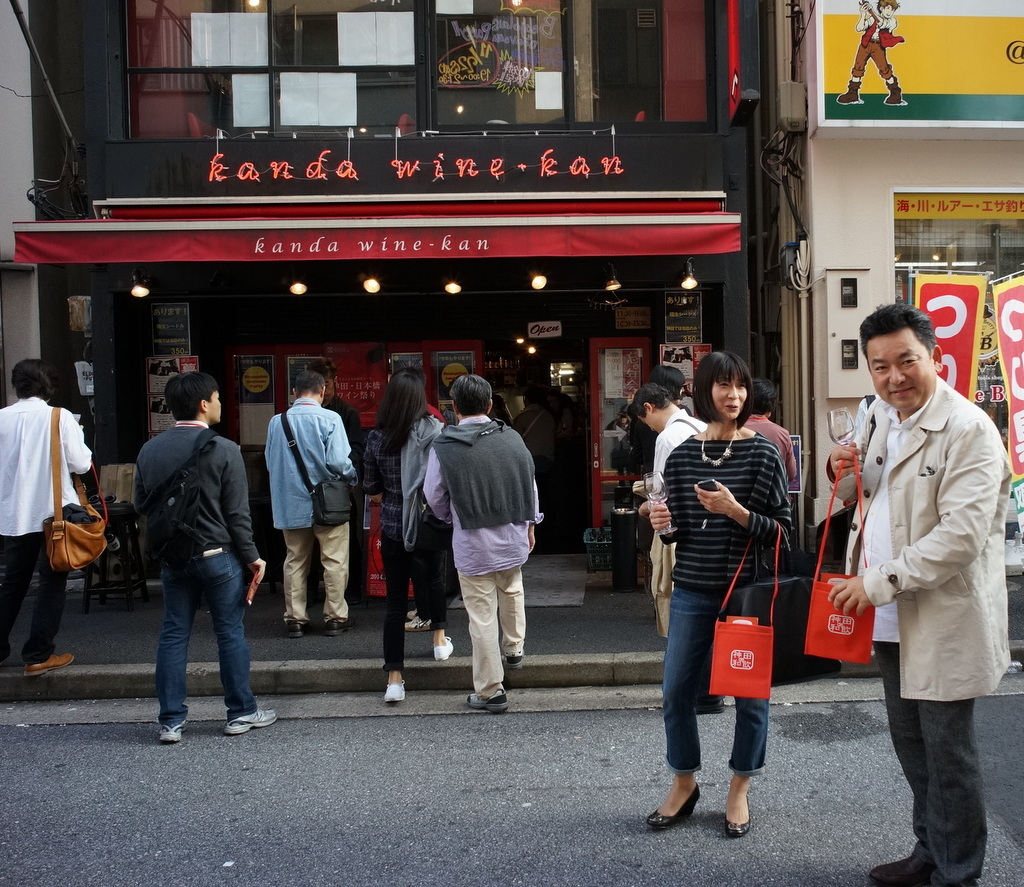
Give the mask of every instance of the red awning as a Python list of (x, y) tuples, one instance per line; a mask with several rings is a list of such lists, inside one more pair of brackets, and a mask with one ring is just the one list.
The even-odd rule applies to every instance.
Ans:
[(116, 218), (15, 223), (15, 262), (50, 264), (137, 262), (323, 261), (357, 259), (557, 257), (600, 257), (630, 255), (691, 255), (735, 252), (740, 249), (739, 214), (705, 210), (712, 202), (678, 201), (655, 200), (550, 202), (526, 200), (499, 204), (460, 203), (461, 214), (455, 214), (452, 204), (393, 204), (372, 215), (364, 203), (357, 214), (337, 206), (302, 206), (303, 219), (294, 207), (216, 206), (116, 207)]

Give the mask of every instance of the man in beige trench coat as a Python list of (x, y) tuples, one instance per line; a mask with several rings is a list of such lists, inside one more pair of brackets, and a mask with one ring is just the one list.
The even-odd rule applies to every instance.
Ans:
[(900, 764), (913, 792), (913, 824), (917, 842), (908, 858), (874, 867), (868, 876), (883, 887), (969, 887), (979, 882), (985, 856), (986, 828), (983, 787), (974, 730), (974, 698), (992, 693), (1009, 663), (1004, 555), (1005, 519), (1010, 482), (1007, 452), (990, 417), (938, 378), (941, 355), (929, 316), (906, 303), (878, 307), (860, 326), (860, 339), (877, 396), (855, 446), (833, 448), (828, 463), (833, 476), (859, 458), (862, 466), (865, 518), (852, 526), (847, 554), (852, 579), (837, 584), (830, 596), (837, 608), (847, 613), (876, 606), (874, 655), (882, 675), (891, 737)]

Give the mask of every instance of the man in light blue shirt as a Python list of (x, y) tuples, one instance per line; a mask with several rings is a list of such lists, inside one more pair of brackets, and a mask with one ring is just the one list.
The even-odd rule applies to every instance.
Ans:
[[(349, 525), (323, 526), (314, 524), (312, 499), (282, 426), (281, 415), (271, 418), (265, 452), (269, 472), (274, 526), (283, 532), (287, 552), (284, 567), (285, 624), (289, 638), (300, 638), (310, 623), (306, 607), (308, 577), (314, 541), (319, 542), (324, 573), (325, 599), (323, 611), (326, 635), (335, 636), (350, 627), (351, 621), (345, 596), (349, 567)], [(351, 450), (342, 419), (337, 414), (322, 407), (326, 385), (322, 374), (304, 370), (296, 377), (293, 406), (287, 411), (288, 423), (311, 484), (315, 486), (325, 480), (345, 479), (354, 485), (358, 477), (350, 458)]]

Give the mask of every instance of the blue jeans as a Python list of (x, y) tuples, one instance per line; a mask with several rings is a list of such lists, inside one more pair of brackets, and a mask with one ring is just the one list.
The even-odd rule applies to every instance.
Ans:
[(982, 776), (974, 728), (974, 699), (945, 702), (902, 698), (900, 680), (900, 644), (888, 642), (874, 642), (875, 659), (882, 677), (890, 732), (896, 754), (913, 794), (913, 828), (917, 841), (912, 856), (937, 867), (929, 882), (937, 887), (966, 887), (979, 883), (985, 856), (987, 832)]
[(246, 573), (233, 550), (209, 557), (196, 557), (181, 566), (164, 566), (161, 571), (164, 606), (164, 617), (158, 644), (155, 675), (157, 695), (160, 707), (159, 722), (164, 725), (175, 725), (185, 720), (188, 709), (185, 700), (187, 695), (186, 678), (187, 652), (195, 615), (203, 596), (211, 614), (218, 647), (220, 672), (228, 720), (256, 713), (257, 703), (250, 686), (250, 651), (244, 633)]
[[(714, 628), (721, 605), (717, 597), (689, 591), (677, 586), (673, 591), (670, 608), (670, 623), (664, 665), (663, 692), (663, 712), (667, 744), (666, 766), (675, 774), (693, 773), (701, 769), (701, 752), (695, 707), (698, 696), (707, 690), (700, 678), (714, 640)], [(769, 700), (736, 698), (736, 721), (732, 751), (729, 765), (736, 775), (746, 777), (760, 774), (764, 770), (767, 744)]]
[(28, 637), (22, 649), (22, 657), (25, 664), (36, 664), (44, 662), (55, 652), (55, 638), (59, 630), (65, 605), (67, 573), (53, 571), (45, 554), (44, 534), (40, 532), (4, 538), (5, 573), (0, 592), (0, 663), (10, 655), (9, 635), (17, 619), (37, 567), (39, 572), (38, 591), (34, 607)]

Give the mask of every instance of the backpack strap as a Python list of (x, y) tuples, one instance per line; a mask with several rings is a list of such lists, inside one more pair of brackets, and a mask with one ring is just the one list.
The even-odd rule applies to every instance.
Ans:
[(209, 427), (200, 431), (196, 436), (197, 440), (193, 449), (185, 460), (172, 472), (166, 478), (158, 487), (153, 489), (137, 507), (139, 512), (147, 514), (154, 504), (167, 496), (175, 484), (179, 474), (219, 433)]

